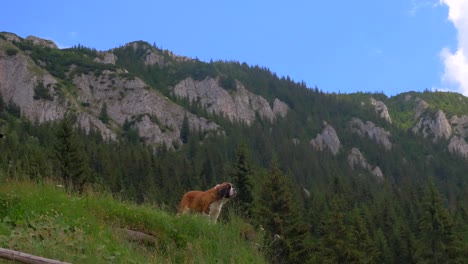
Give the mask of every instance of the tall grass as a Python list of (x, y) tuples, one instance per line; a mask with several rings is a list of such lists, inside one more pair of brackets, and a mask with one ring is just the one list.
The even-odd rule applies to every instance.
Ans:
[[(242, 233), (247, 224), (237, 217), (231, 217), (229, 222), (210, 225), (205, 217), (195, 216), (178, 216), (147, 206), (140, 206), (115, 200), (111, 195), (89, 191), (80, 196), (69, 195), (62, 189), (51, 184), (39, 184), (26, 181), (6, 181), (0, 185), (0, 247), (17, 250), (32, 254), (74, 263), (264, 263), (265, 261), (255, 242), (245, 240)], [(155, 243), (130, 241), (123, 230), (130, 229), (153, 235), (157, 239)]]

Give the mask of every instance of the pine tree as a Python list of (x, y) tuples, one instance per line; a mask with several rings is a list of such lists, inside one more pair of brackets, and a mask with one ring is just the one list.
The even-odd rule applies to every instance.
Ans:
[(258, 199), (256, 203), (255, 217), (259, 224), (263, 226), (268, 236), (270, 236), (265, 239), (271, 243), (267, 250), (273, 263), (302, 263), (307, 254), (307, 250), (306, 241), (308, 228), (305, 224), (301, 222), (301, 216), (297, 207), (297, 201), (293, 201), (292, 190), (292, 183), (289, 178), (285, 177), (280, 170), (276, 161), (272, 161), (269, 173), (261, 184)]
[(233, 182), (235, 187), (237, 191), (236, 205), (240, 212), (244, 217), (250, 218), (252, 211), (252, 200), (253, 202), (251, 180), (252, 174), (251, 167), (248, 156), (248, 151), (246, 146), (242, 144), (238, 148), (236, 154), (237, 160), (234, 166), (232, 174)]
[(88, 175), (90, 170), (86, 163), (84, 154), (77, 137), (76, 133), (73, 128), (73, 123), (74, 117), (70, 114), (66, 114), (59, 124), (59, 129), (57, 135), (58, 141), (55, 147), (55, 153), (59, 168), (59, 172), (67, 190), (76, 190), (81, 191)]
[(2, 94), (0, 90), (0, 112), (1, 114), (4, 110), (5, 112), (6, 105)]
[(182, 124), (182, 126), (180, 132), (180, 138), (183, 144), (184, 144), (188, 143), (190, 132), (189, 122), (188, 119), (187, 114), (185, 114)]
[(453, 221), (447, 209), (443, 206), (441, 197), (434, 184), (430, 182), (426, 190), (425, 196), (423, 198), (423, 209), (419, 224), (420, 234), (418, 242), (417, 240), (416, 257), (418, 262), (439, 263), (445, 263), (449, 262), (458, 263), (457, 261), (460, 261), (460, 249), (458, 244), (460, 240), (455, 233)]
[(330, 200), (330, 209), (323, 215), (319, 233), (321, 236), (317, 246), (317, 252), (315, 261), (319, 263), (349, 263), (355, 261), (358, 257), (358, 252), (352, 243), (353, 237), (352, 228), (346, 222), (346, 211), (342, 209), (345, 208), (345, 202), (341, 199), (336, 197)]
[(107, 108), (107, 104), (104, 102), (101, 109), (100, 113), (99, 118), (104, 124), (108, 124), (110, 120), (110, 118), (108, 114)]

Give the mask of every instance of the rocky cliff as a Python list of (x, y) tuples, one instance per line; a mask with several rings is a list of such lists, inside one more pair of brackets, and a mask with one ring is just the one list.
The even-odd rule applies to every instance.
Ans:
[(348, 158), (348, 162), (350, 166), (353, 170), (360, 168), (365, 170), (369, 172), (380, 180), (384, 180), (384, 176), (381, 170), (378, 166), (373, 167), (373, 166), (369, 164), (364, 156), (359, 150), (358, 148), (352, 148), (352, 149), (347, 158)]
[(351, 118), (353, 119), (349, 122), (349, 126), (352, 132), (362, 137), (367, 137), (379, 144), (384, 146), (386, 150), (390, 150), (392, 148), (392, 144), (389, 138), (390, 137), (390, 133), (382, 128), (376, 126), (373, 122), (369, 121), (364, 122), (358, 118)]
[[(17, 48), (9, 39), (17, 42), (30, 41), (35, 45), (44, 45), (48, 48), (57, 48), (48, 41), (31, 37), (25, 40), (13, 35), (8, 36), (0, 40), (0, 91), (4, 100), (15, 104), (20, 107), (22, 115), (33, 121), (43, 122), (61, 119), (68, 110), (72, 109), (77, 115), (78, 125), (88, 131), (92, 129), (100, 131), (104, 137), (114, 139), (117, 132), (126, 121), (137, 130), (142, 139), (149, 144), (158, 143), (165, 143), (170, 146), (175, 142), (179, 142), (180, 131), (184, 118), (187, 117), (191, 129), (217, 133), (222, 130), (218, 125), (204, 118), (196, 116), (188, 112), (182, 107), (169, 100), (137, 77), (131, 76), (124, 70), (111, 71), (106, 69), (98, 74), (94, 72), (73, 74), (73, 70), (77, 66), (71, 65), (68, 72), (71, 83), (60, 80), (53, 76), (41, 65), (36, 64), (28, 54)], [(96, 60), (100, 63), (106, 63), (115, 64), (115, 56), (111, 53), (100, 53)], [(101, 121), (99, 116), (105, 104), (110, 121), (106, 124)]]
[(334, 128), (326, 122), (324, 122), (324, 127), (321, 133), (317, 135), (314, 139), (310, 140), (310, 143), (313, 148), (320, 151), (329, 150), (333, 155), (337, 155), (341, 148), (342, 147), (340, 141), (336, 132)]
[(193, 103), (197, 103), (206, 108), (208, 112), (220, 115), (223, 115), (232, 121), (238, 121), (243, 122), (249, 125), (253, 123), (256, 118), (256, 114), (272, 122), (278, 117), (285, 117), (289, 109), (287, 105), (278, 99), (273, 100), (273, 109), (266, 99), (249, 91), (238, 81), (236, 81), (236, 87), (235, 91), (229, 91), (220, 86), (218, 80), (208, 77), (201, 81), (197, 81), (190, 78), (185, 79), (174, 86), (173, 93), (177, 96), (187, 99)]
[[(97, 130), (106, 138), (117, 139), (124, 126), (138, 131), (140, 138), (148, 144), (177, 144), (181, 142), (180, 136), (182, 125), (186, 119), (192, 131), (197, 130), (206, 136), (213, 133), (224, 133), (223, 128), (209, 119), (209, 113), (226, 118), (235, 124), (239, 122), (251, 126), (260, 118), (274, 130), (277, 124), (295, 126), (300, 129), (302, 124), (308, 128), (300, 133), (291, 132), (291, 144), (297, 146), (306, 141), (315, 149), (321, 151), (328, 150), (335, 156), (344, 148), (353, 148), (348, 144), (342, 146), (334, 127), (325, 123), (321, 132), (313, 140), (306, 136), (317, 129), (317, 120), (328, 120), (330, 113), (337, 114), (323, 105), (325, 109), (307, 108), (309, 101), (298, 103), (296, 94), (283, 91), (277, 94), (269, 90), (270, 83), (259, 83), (267, 87), (247, 87), (256, 76), (250, 76), (242, 81), (232, 78), (232, 82), (226, 83), (223, 78), (231, 76), (215, 63), (205, 63), (183, 56), (178, 56), (141, 41), (129, 43), (122, 47), (105, 51), (87, 50), (83, 47), (60, 51), (52, 41), (30, 36), (24, 39), (14, 34), (2, 32), (0, 36), (0, 92), (5, 102), (19, 106), (22, 116), (41, 123), (61, 119), (67, 111), (73, 111), (77, 117), (77, 124), (86, 131)], [(430, 98), (422, 94), (409, 92), (397, 100), (377, 100), (371, 95), (364, 100), (360, 97), (361, 106), (367, 105), (367, 99), (373, 108), (362, 107), (361, 111), (374, 111), (376, 115), (360, 112), (339, 120), (348, 124), (338, 124), (343, 131), (368, 138), (390, 151), (396, 142), (392, 142), (390, 131), (409, 128), (412, 132), (436, 143), (443, 142), (451, 153), (468, 157), (468, 115), (461, 114), (448, 117), (445, 111), (431, 104)], [(151, 82), (154, 77), (138, 72), (156, 69), (161, 76), (170, 75), (165, 82)], [(199, 107), (205, 111), (198, 116), (188, 111), (184, 99)], [(237, 76), (244, 76), (250, 68), (241, 64), (234, 66)], [(288, 82), (272, 84), (274, 89), (288, 89)], [(100, 116), (105, 109), (108, 119), (104, 120)], [(380, 119), (385, 120), (385, 129), (376, 125), (382, 123)], [(193, 69), (203, 73), (194, 76)], [(337, 118), (333, 117), (330, 121), (336, 122)], [(365, 122), (360, 114), (366, 115)], [(343, 103), (351, 101), (350, 96)], [(295, 121), (289, 122), (290, 116)], [(314, 118), (307, 119), (311, 114)]]
[(415, 127), (411, 130), (415, 133), (422, 133), (424, 137), (433, 136), (433, 140), (436, 141), (441, 138), (446, 139), (450, 137), (452, 133), (452, 129), (450, 124), (447, 119), (444, 112), (442, 110), (438, 110), (435, 114), (428, 112), (424, 114), (420, 114), (420, 117)]
[(385, 120), (389, 123), (391, 124), (392, 122), (388, 109), (384, 102), (376, 100), (373, 98), (371, 98), (371, 104), (374, 106), (375, 110), (379, 117)]
[[(152, 89), (140, 79), (136, 77), (129, 78), (123, 77), (121, 72), (104, 71), (98, 76), (91, 74), (84, 74), (74, 77), (73, 82), (79, 90), (77, 99), (81, 102), (81, 105), (90, 105), (84, 110), (94, 116), (99, 116), (102, 107), (106, 104), (108, 114), (110, 118), (117, 127), (121, 126), (126, 122), (130, 122), (138, 131), (144, 140), (149, 143), (159, 143), (163, 142), (170, 146), (173, 141), (178, 141), (183, 120), (186, 115), (192, 130), (211, 131), (216, 131), (220, 129), (218, 125), (203, 118), (195, 116), (166, 98), (158, 92)], [(92, 126), (96, 127), (96, 123), (92, 122), (88, 125), (82, 124), (85, 127)]]
[[(66, 110), (65, 106), (59, 103), (59, 94), (58, 89), (60, 85), (53, 76), (39, 66), (35, 64), (33, 60), (8, 41), (0, 39), (0, 91), (3, 97), (4, 101), (13, 103), (17, 105), (21, 108), (21, 114), (31, 120), (42, 122), (62, 118)], [(47, 99), (41, 100), (35, 99), (35, 91), (38, 87), (43, 88), (44, 94), (48, 94)], [(10, 39), (16, 39), (11, 36)]]

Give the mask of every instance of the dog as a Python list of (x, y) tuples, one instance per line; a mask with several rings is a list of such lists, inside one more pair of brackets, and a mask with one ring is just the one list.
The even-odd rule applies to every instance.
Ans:
[(212, 223), (216, 223), (222, 208), (223, 204), (227, 202), (231, 198), (235, 197), (237, 193), (235, 189), (231, 183), (225, 182), (216, 186), (206, 191), (190, 191), (185, 194), (182, 199), (180, 203), (179, 210), (179, 214), (182, 214), (196, 212), (209, 216), (210, 222)]

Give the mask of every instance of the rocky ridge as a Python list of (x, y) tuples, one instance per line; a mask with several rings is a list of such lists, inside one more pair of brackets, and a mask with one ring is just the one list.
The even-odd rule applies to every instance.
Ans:
[(442, 110), (438, 110), (435, 114), (429, 113), (422, 114), (418, 121), (412, 130), (415, 133), (422, 133), (425, 138), (431, 135), (434, 136), (434, 142), (441, 138), (446, 139), (450, 137), (452, 133), (452, 129), (450, 124), (447, 119), (444, 112)]
[(272, 122), (277, 118), (286, 116), (289, 108), (286, 104), (278, 99), (274, 99), (273, 108), (271, 108), (267, 100), (260, 96), (252, 93), (245, 88), (242, 83), (236, 80), (236, 87), (235, 91), (230, 92), (219, 85), (218, 80), (208, 77), (201, 81), (195, 80), (189, 77), (175, 85), (173, 88), (173, 92), (176, 96), (188, 99), (190, 102), (199, 104), (205, 108), (208, 112), (220, 115), (223, 115), (232, 121), (239, 121), (250, 125), (256, 120), (256, 112), (262, 117)]
[[(18, 43), (26, 41), (36, 46), (51, 49), (57, 49), (57, 45), (50, 41), (31, 36), (23, 39), (11, 33), (2, 32), (0, 36), (0, 91), (5, 102), (11, 102), (20, 107), (23, 116), (33, 121), (44, 122), (61, 119), (67, 110), (71, 109), (76, 112), (78, 124), (87, 131), (98, 130), (107, 138), (116, 139), (122, 126), (127, 122), (138, 131), (142, 139), (149, 144), (164, 143), (168, 145), (180, 142), (179, 135), (183, 120), (186, 116), (192, 130), (199, 130), (205, 133), (223, 133), (221, 127), (207, 119), (190, 113), (148, 85), (141, 79), (116, 66), (118, 59), (113, 50), (97, 52), (97, 56), (91, 59), (96, 63), (109, 64), (113, 67), (99, 66), (99, 70), (87, 72), (73, 71), (78, 65), (70, 65), (65, 77), (56, 77), (47, 70), (50, 62), (32, 57), (30, 50), (22, 50)], [(220, 85), (219, 76), (196, 80), (190, 77), (181, 80), (170, 88), (174, 95), (185, 98), (204, 107), (208, 112), (223, 116), (234, 122), (241, 122), (250, 125), (259, 117), (274, 123), (279, 118), (287, 118), (291, 108), (277, 97), (270, 102), (263, 97), (253, 93), (236, 79), (234, 89), (226, 89)], [(468, 158), (468, 115), (447, 117), (442, 110), (433, 108), (423, 99), (406, 94), (404, 100), (414, 106), (414, 124), (412, 131), (436, 142), (447, 142), (448, 151)], [(192, 59), (161, 50), (146, 43), (133, 42), (124, 46), (145, 51), (140, 58), (145, 65), (156, 65), (163, 67), (175, 62), (186, 62)], [(390, 140), (390, 132), (377, 126), (371, 121), (364, 122), (358, 118), (353, 118), (348, 125), (353, 133), (370, 139), (390, 150), (393, 144)], [(333, 155), (337, 155), (342, 147), (336, 131), (331, 125), (325, 124), (323, 130), (309, 143), (317, 150), (329, 150)], [(384, 102), (370, 98), (370, 102), (378, 116), (391, 125), (392, 119)], [(104, 124), (98, 116), (105, 104), (110, 120)], [(296, 145), (300, 144), (300, 139), (296, 138), (291, 142)]]
[(382, 128), (376, 126), (373, 122), (369, 121), (364, 122), (358, 118), (351, 118), (353, 119), (349, 122), (349, 126), (352, 132), (362, 137), (366, 136), (377, 143), (385, 147), (386, 150), (391, 150), (392, 144), (389, 138), (390, 137), (390, 133)]
[(353, 170), (357, 169), (357, 167), (359, 167), (370, 172), (370, 173), (376, 177), (380, 180), (384, 180), (384, 175), (378, 165), (374, 167), (368, 163), (364, 156), (359, 150), (358, 148), (352, 148), (352, 149), (347, 158), (350, 166)]
[(321, 133), (317, 134), (317, 136), (309, 142), (313, 148), (320, 151), (329, 150), (332, 154), (336, 156), (339, 152), (341, 148), (341, 144), (337, 134), (334, 128), (326, 122), (324, 122), (324, 127)]
[[(442, 140), (448, 140), (447, 149), (448, 147), (449, 152), (468, 158), (468, 146), (466, 139), (468, 136), (468, 115), (456, 116), (452, 116), (449, 121), (445, 114), (440, 108), (436, 111), (430, 109), (430, 105), (425, 101), (420, 98), (415, 98), (414, 101), (416, 105), (414, 109), (415, 114), (414, 116), (416, 123), (412, 130), (413, 133), (418, 134), (422, 134), (424, 138), (432, 138), (433, 143)], [(406, 95), (404, 100), (408, 101), (412, 100), (412, 95)]]
[[(7, 54), (4, 47), (14, 48), (7, 39), (21, 40), (10, 35), (6, 40), (0, 39), (0, 91), (4, 100), (15, 104), (20, 107), (22, 115), (33, 121), (43, 122), (61, 119), (69, 109), (74, 109), (77, 115), (77, 124), (86, 131), (93, 129), (100, 131), (105, 138), (116, 139), (116, 131), (126, 122), (130, 122), (147, 144), (155, 144), (164, 143), (170, 146), (175, 142), (180, 142), (179, 135), (183, 120), (187, 117), (191, 129), (217, 133), (222, 129), (216, 124), (204, 118), (193, 115), (180, 106), (174, 103), (153, 89), (140, 79), (136, 77), (129, 77), (125, 70), (113, 71), (106, 70), (98, 75), (92, 73), (76, 75), (72, 80), (74, 86), (75, 96), (64, 90), (61, 83), (43, 68), (35, 63), (31, 58), (19, 50), (13, 54)], [(111, 121), (105, 125), (99, 118), (100, 111), (105, 103)], [(110, 53), (103, 53), (103, 61), (109, 63), (115, 63), (115, 56)], [(36, 38), (29, 38), (34, 43), (50, 45), (48, 41), (42, 42)], [(46, 90), (41, 97), (36, 96), (38, 87)], [(46, 46), (51, 49), (57, 46)]]
[(173, 60), (177, 62), (186, 62), (192, 60), (191, 58), (184, 56), (178, 56), (171, 52), (166, 50), (164, 51), (157, 49), (149, 44), (136, 41), (137, 42), (132, 42), (125, 45), (127, 47), (132, 47), (134, 50), (143, 49), (144, 53), (142, 56), (142, 60), (145, 65), (157, 65), (162, 68), (166, 66), (172, 62), (169, 61)]
[(370, 98), (371, 103), (374, 107), (376, 112), (379, 116), (381, 118), (385, 120), (389, 123), (391, 124), (392, 122), (388, 109), (384, 102), (373, 99), (375, 98)]
[[(63, 104), (58, 104), (59, 96), (57, 92), (58, 84), (57, 80), (50, 74), (34, 63), (30, 57), (18, 51), (15, 55), (8, 55), (4, 49), (0, 49), (0, 91), (3, 97), (6, 102), (11, 102), (21, 107), (21, 114), (31, 120), (35, 120), (42, 122), (59, 119), (63, 117), (66, 110)], [(49, 96), (49, 100), (34, 100), (35, 93), (34, 90), (39, 84), (46, 89)], [(0, 47), (11, 46), (7, 41), (0, 39)], [(8, 39), (15, 39), (11, 37)]]

